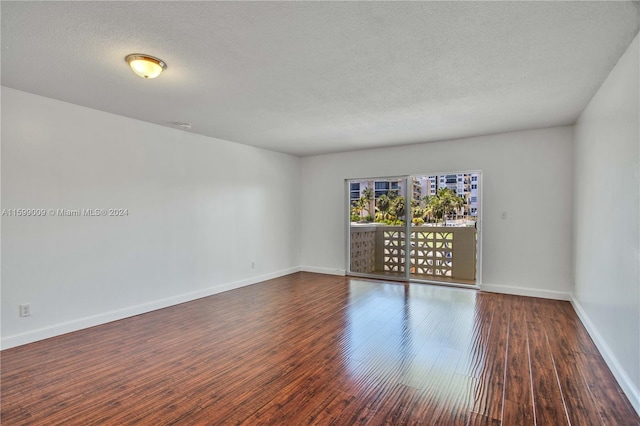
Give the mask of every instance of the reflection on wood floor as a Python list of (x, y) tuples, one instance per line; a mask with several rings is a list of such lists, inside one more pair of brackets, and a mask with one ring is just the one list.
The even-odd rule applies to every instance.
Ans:
[[(448, 276), (436, 275), (418, 274), (412, 273), (410, 277), (411, 281), (426, 281), (434, 283), (451, 284), (459, 284), (476, 285), (476, 280), (467, 280), (459, 278), (453, 278)], [(389, 279), (407, 281), (404, 272), (393, 272), (376, 270), (370, 273), (370, 276), (376, 276), (375, 279)]]
[(74, 333), (1, 352), (1, 424), (115, 424), (229, 424), (326, 425), (381, 424), (457, 425), (480, 424), (528, 425), (589, 425), (600, 424), (637, 425), (639, 420), (568, 303), (417, 284), (387, 283), (307, 273), (299, 273)]

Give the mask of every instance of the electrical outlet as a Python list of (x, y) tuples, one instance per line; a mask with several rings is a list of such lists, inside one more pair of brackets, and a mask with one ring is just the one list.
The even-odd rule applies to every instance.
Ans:
[(31, 315), (31, 313), (30, 304), (21, 304), (19, 307), (19, 313), (20, 317), (27, 317)]
[(507, 219), (507, 211), (502, 211), (501, 215), (501, 219)]
[(254, 269), (255, 269), (256, 263), (257, 262), (253, 261), (251, 263), (251, 268)]

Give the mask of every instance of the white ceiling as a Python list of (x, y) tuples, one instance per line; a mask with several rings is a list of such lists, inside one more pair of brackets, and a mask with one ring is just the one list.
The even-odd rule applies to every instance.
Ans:
[[(639, 2), (94, 2), (1, 2), (2, 85), (166, 126), (181, 121), (193, 123), (192, 132), (297, 155), (304, 155), (424, 142), (573, 123), (639, 29)], [(165, 59), (169, 68), (158, 79), (145, 81), (132, 74), (123, 59), (129, 53), (146, 53)]]

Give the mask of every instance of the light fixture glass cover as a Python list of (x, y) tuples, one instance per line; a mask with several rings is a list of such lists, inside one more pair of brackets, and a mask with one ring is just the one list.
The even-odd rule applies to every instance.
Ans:
[(149, 79), (155, 78), (161, 74), (161, 72), (167, 68), (166, 62), (152, 56), (141, 54), (130, 54), (125, 59), (133, 71), (135, 73), (142, 78)]

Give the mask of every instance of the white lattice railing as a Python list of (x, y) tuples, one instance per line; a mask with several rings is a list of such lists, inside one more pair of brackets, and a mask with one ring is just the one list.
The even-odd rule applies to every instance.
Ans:
[(353, 272), (370, 273), (375, 271), (375, 247), (377, 226), (358, 226), (351, 229), (351, 249), (350, 253), (351, 271)]
[[(451, 227), (411, 226), (410, 265), (412, 275), (416, 275), (466, 280), (475, 280), (476, 258), (476, 229), (468, 227)], [(351, 225), (351, 272), (370, 273), (405, 274), (405, 228), (401, 226)]]

